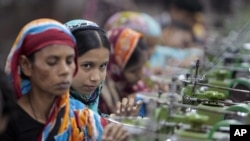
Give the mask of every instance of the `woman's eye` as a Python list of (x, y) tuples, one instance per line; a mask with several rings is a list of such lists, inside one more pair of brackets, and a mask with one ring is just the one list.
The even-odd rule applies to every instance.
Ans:
[(104, 64), (100, 66), (102, 69), (106, 69), (107, 67), (107, 63)]
[(81, 66), (86, 69), (90, 69), (91, 67), (91, 65), (89, 64), (85, 64), (81, 65)]
[(72, 59), (70, 59), (65, 62), (69, 65), (73, 63), (75, 61)]
[(49, 67), (50, 66), (52, 66), (56, 65), (56, 63), (48, 62)]
[(56, 65), (57, 61), (54, 59), (52, 60), (48, 60), (47, 63), (49, 66), (53, 66)]

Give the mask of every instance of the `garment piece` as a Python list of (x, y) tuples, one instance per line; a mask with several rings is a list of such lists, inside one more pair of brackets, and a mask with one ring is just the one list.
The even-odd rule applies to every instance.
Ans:
[(171, 64), (171, 61), (175, 61), (175, 60), (179, 62), (184, 61), (188, 58), (193, 56), (194, 57), (199, 58), (203, 57), (204, 52), (202, 49), (196, 48), (184, 48), (186, 49), (172, 47), (166, 46), (157, 46), (155, 50), (150, 59), (150, 65), (153, 69), (153, 67), (158, 67), (163, 68), (169, 65), (171, 66), (175, 65), (178, 66), (178, 64)]

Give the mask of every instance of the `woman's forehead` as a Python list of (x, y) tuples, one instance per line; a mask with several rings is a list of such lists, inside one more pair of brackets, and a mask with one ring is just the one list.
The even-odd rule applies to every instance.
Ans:
[(99, 48), (92, 49), (88, 51), (82, 55), (78, 57), (78, 60), (83, 61), (98, 62), (105, 62), (109, 60), (110, 53), (108, 49), (103, 47)]
[(52, 44), (54, 45), (50, 45), (45, 47), (38, 51), (37, 50), (37, 54), (39, 54), (43, 56), (58, 55), (58, 56), (63, 55), (72, 55), (72, 54), (74, 55), (75, 53), (73, 48), (67, 45), (66, 45)]

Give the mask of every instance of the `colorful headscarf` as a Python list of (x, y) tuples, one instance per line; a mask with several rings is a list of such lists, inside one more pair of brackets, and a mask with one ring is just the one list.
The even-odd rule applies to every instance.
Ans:
[(108, 31), (108, 37), (111, 44), (111, 51), (110, 62), (108, 68), (108, 72), (111, 77), (114, 81), (120, 81), (122, 78), (122, 72), (127, 63), (135, 49), (140, 38), (142, 38), (142, 35), (139, 33), (129, 28), (121, 27), (117, 27), (119, 28), (113, 28), (112, 30)]
[(111, 16), (107, 21), (105, 25), (105, 29), (108, 30), (121, 26), (124, 26), (132, 29), (142, 33), (148, 36), (156, 37), (161, 35), (161, 28), (159, 23), (153, 18), (149, 15), (145, 13), (136, 12), (132, 11), (121, 11), (123, 12), (118, 12)]
[(126, 82), (126, 80), (123, 74), (124, 69), (136, 48), (139, 40), (144, 37), (140, 33), (133, 30), (129, 28), (123, 27), (117, 27), (107, 32), (111, 46), (111, 50), (110, 61), (108, 67), (108, 72), (107, 70), (108, 76), (105, 85), (103, 88), (103, 94), (101, 95), (99, 108), (100, 108), (102, 112), (108, 113), (112, 113), (115, 110), (113, 105), (115, 105), (117, 101), (121, 101), (123, 97), (127, 97), (129, 93), (130, 94), (135, 92), (140, 89), (136, 89), (135, 90), (134, 85), (127, 85), (119, 91), (116, 89), (115, 85), (120, 82)]
[[(29, 80), (22, 80), (18, 63), (18, 60), (22, 54), (28, 56), (48, 45), (55, 44), (69, 45), (76, 50), (75, 45), (75, 39), (71, 33), (64, 25), (57, 21), (52, 19), (38, 19), (33, 21), (32, 21), (25, 26), (24, 27), (19, 34), (8, 56), (6, 66), (6, 70), (9, 74), (11, 78), (18, 98), (19, 98), (28, 91), (31, 86)], [(68, 140), (73, 141), (78, 140), (82, 140), (85, 138), (89, 138), (95, 140), (100, 140), (102, 131), (102, 129), (99, 116), (95, 114), (89, 110), (81, 103), (73, 99), (69, 99), (69, 93), (67, 93), (62, 96), (57, 97), (55, 102), (51, 109), (49, 117), (43, 130), (38, 140), (39, 141), (43, 141), (48, 140), (52, 138), (55, 140)], [(23, 87), (27, 87), (26, 91), (22, 91)], [(75, 63), (77, 63), (77, 57), (75, 57)]]
[[(11, 79), (17, 95), (17, 98), (21, 97), (21, 95), (26, 94), (30, 89), (30, 82), (27, 80), (22, 80), (20, 76), (20, 70), (18, 64), (19, 56), (24, 55), (28, 56), (46, 46), (52, 44), (61, 44), (68, 45), (74, 48), (75, 48), (75, 39), (67, 28), (60, 23), (56, 21), (48, 19), (39, 19), (31, 22), (22, 28), (13, 45), (7, 59), (5, 70), (7, 73), (11, 74)], [(20, 91), (20, 85), (22, 86)], [(75, 61), (77, 61), (76, 58)], [(76, 73), (77, 69), (75, 72)]]

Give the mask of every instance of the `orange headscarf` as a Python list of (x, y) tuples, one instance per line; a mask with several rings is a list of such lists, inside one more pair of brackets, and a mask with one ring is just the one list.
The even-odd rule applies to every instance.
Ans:
[(108, 37), (111, 44), (111, 53), (109, 66), (109, 70), (110, 76), (116, 81), (118, 81), (123, 78), (121, 78), (121, 73), (126, 65), (136, 47), (139, 40), (142, 36), (140, 33), (133, 30), (129, 28), (122, 27), (118, 27), (108, 31)]

